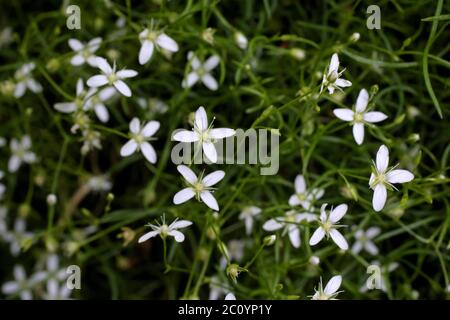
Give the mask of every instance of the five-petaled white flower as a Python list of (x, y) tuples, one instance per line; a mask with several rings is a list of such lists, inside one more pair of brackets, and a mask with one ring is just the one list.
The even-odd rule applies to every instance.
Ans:
[(140, 122), (138, 118), (133, 118), (129, 125), (131, 139), (121, 148), (120, 153), (122, 157), (129, 156), (135, 152), (141, 150), (144, 156), (149, 162), (154, 164), (157, 160), (157, 156), (155, 151), (152, 145), (147, 140), (156, 139), (152, 137), (160, 127), (160, 123), (157, 121), (151, 121), (141, 126)]
[(309, 213), (299, 213), (295, 210), (291, 210), (286, 212), (284, 217), (279, 217), (271, 219), (265, 222), (262, 228), (267, 231), (274, 231), (279, 229), (284, 228), (283, 235), (288, 234), (291, 243), (294, 248), (299, 248), (301, 243), (300, 234), (299, 223), (304, 220), (310, 222), (316, 220), (316, 215)]
[(315, 188), (311, 190), (307, 190), (306, 184), (303, 175), (297, 175), (294, 183), (295, 187), (295, 193), (290, 197), (288, 202), (290, 206), (294, 206), (301, 205), (304, 209), (309, 210), (311, 206), (312, 202), (321, 198), (324, 194), (324, 190)]
[(335, 88), (342, 91), (341, 87), (348, 87), (352, 85), (350, 81), (340, 78), (345, 69), (340, 72), (338, 71), (339, 67), (339, 59), (337, 53), (333, 53), (328, 69), (328, 72), (324, 74), (321, 86), (320, 92), (322, 92), (324, 88), (327, 88), (330, 94), (334, 94)]
[(97, 56), (96, 61), (97, 67), (101, 70), (103, 74), (93, 76), (88, 79), (87, 84), (90, 87), (100, 87), (104, 85), (108, 85), (108, 87), (113, 87), (117, 89), (123, 96), (129, 97), (132, 95), (131, 91), (127, 84), (121, 79), (129, 78), (137, 76), (137, 71), (129, 69), (123, 69), (116, 72), (116, 64), (115, 61), (112, 68), (105, 58), (98, 57)]
[(407, 170), (399, 169), (395, 169), (397, 165), (388, 170), (389, 158), (389, 149), (383, 144), (379, 149), (376, 156), (376, 162), (373, 167), (369, 182), (370, 188), (374, 190), (374, 193), (372, 201), (373, 209), (378, 212), (384, 208), (387, 198), (387, 188), (392, 189), (397, 189), (391, 184), (400, 183), (404, 183), (412, 181), (414, 179), (414, 175)]
[(27, 88), (33, 92), (38, 93), (42, 91), (42, 87), (39, 82), (36, 81), (32, 76), (32, 72), (35, 68), (35, 64), (31, 62), (32, 63), (27, 63), (23, 65), (16, 71), (15, 76), (16, 83), (14, 91), (14, 95), (17, 99), (23, 96)]
[(141, 46), (139, 54), (139, 63), (142, 65), (147, 63), (151, 59), (155, 46), (157, 49), (162, 48), (171, 52), (178, 52), (179, 48), (177, 43), (165, 33), (160, 31), (150, 30), (146, 28), (139, 35), (139, 39), (141, 43)]
[(327, 204), (322, 204), (320, 211), (319, 228), (314, 232), (310, 239), (309, 244), (313, 246), (319, 243), (324, 237), (324, 236), (331, 237), (338, 247), (344, 250), (348, 250), (348, 244), (346, 240), (343, 235), (336, 229), (343, 226), (337, 224), (347, 212), (348, 208), (347, 204), (342, 204), (331, 210), (329, 214), (326, 213), (326, 208)]
[(174, 204), (180, 204), (185, 202), (189, 200), (195, 196), (198, 201), (202, 201), (210, 208), (216, 211), (219, 211), (219, 207), (217, 202), (212, 193), (212, 186), (219, 182), (225, 176), (225, 172), (221, 170), (215, 171), (203, 177), (203, 172), (198, 178), (196, 175), (190, 168), (184, 165), (178, 165), (177, 169), (187, 182), (189, 186), (176, 193), (173, 199)]
[(378, 249), (371, 239), (375, 238), (381, 231), (381, 229), (377, 227), (371, 227), (365, 231), (360, 229), (356, 231), (355, 236), (356, 241), (355, 242), (352, 247), (351, 250), (354, 254), (357, 254), (363, 249), (372, 255), (377, 255), (378, 253)]
[(2, 293), (6, 295), (19, 295), (22, 300), (29, 300), (33, 299), (31, 289), (35, 284), (41, 280), (39, 275), (37, 276), (33, 275), (28, 280), (25, 271), (22, 265), (15, 265), (13, 269), (13, 273), (15, 281), (8, 281), (2, 285)]
[(319, 288), (315, 289), (315, 293), (312, 297), (312, 300), (336, 300), (336, 296), (342, 291), (337, 291), (339, 288), (342, 282), (342, 276), (338, 275), (331, 278), (323, 290), (322, 280), (321, 278), (319, 284)]
[(10, 142), (10, 147), (12, 155), (11, 156), (8, 163), (8, 172), (15, 172), (18, 170), (22, 163), (26, 163), (30, 164), (36, 162), (36, 154), (30, 151), (32, 144), (30, 137), (28, 135), (24, 135), (20, 141), (14, 138)]
[(94, 54), (99, 48), (101, 46), (102, 38), (100, 37), (96, 37), (91, 40), (87, 43), (83, 43), (78, 40), (73, 38), (68, 40), (68, 44), (72, 50), (77, 53), (72, 57), (71, 61), (70, 61), (72, 65), (77, 66), (83, 65), (87, 62), (91, 67), (97, 67), (96, 57)]
[(355, 107), (355, 111), (348, 109), (344, 108), (340, 108), (333, 110), (335, 116), (344, 121), (352, 122), (353, 126), (353, 135), (355, 140), (358, 145), (362, 145), (364, 138), (364, 124), (371, 123), (375, 123), (383, 121), (388, 117), (384, 113), (376, 111), (366, 112), (366, 108), (368, 104), (369, 99), (369, 95), (366, 89), (362, 89), (359, 94), (356, 103)]
[(214, 145), (215, 140), (229, 137), (235, 135), (235, 130), (227, 128), (212, 128), (212, 121), (210, 125), (208, 122), (207, 115), (205, 110), (202, 106), (197, 109), (195, 114), (195, 118), (194, 127), (192, 130), (179, 130), (174, 134), (172, 139), (175, 141), (185, 142), (186, 143), (197, 142), (201, 145), (204, 153), (207, 158), (213, 163), (217, 163), (217, 152)]
[(206, 87), (211, 90), (214, 91), (218, 89), (218, 84), (214, 77), (209, 73), (219, 64), (220, 60), (219, 56), (215, 55), (208, 58), (205, 63), (200, 62), (200, 60), (195, 56), (193, 52), (189, 52), (187, 57), (190, 63), (192, 71), (189, 72), (187, 76), (182, 82), (182, 88), (189, 88), (191, 87), (200, 80), (201, 80)]
[(255, 206), (250, 206), (243, 208), (243, 209), (240, 214), (239, 217), (240, 220), (244, 220), (246, 232), (247, 235), (250, 235), (252, 231), (255, 217), (260, 214), (262, 210), (259, 208)]
[(138, 243), (141, 243), (149, 239), (158, 235), (164, 240), (168, 235), (174, 237), (175, 241), (180, 242), (184, 242), (185, 238), (184, 234), (177, 229), (185, 228), (193, 224), (192, 222), (187, 220), (179, 220), (177, 219), (168, 226), (165, 221), (165, 217), (163, 215), (162, 220), (162, 226), (158, 223), (157, 225), (149, 224), (147, 226), (151, 227), (152, 231), (145, 234), (138, 239)]

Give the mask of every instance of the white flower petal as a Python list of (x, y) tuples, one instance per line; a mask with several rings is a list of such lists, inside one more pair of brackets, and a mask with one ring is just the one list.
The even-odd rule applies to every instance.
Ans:
[(159, 231), (151, 231), (147, 233), (142, 236), (138, 239), (138, 243), (141, 243), (149, 239), (158, 235), (159, 233)]
[(84, 57), (80, 54), (77, 54), (75, 55), (71, 58), (70, 63), (74, 66), (79, 66), (85, 63), (85, 61)]
[(195, 132), (187, 130), (180, 130), (173, 135), (172, 139), (175, 141), (177, 141), (189, 143), (198, 141), (199, 139), (198, 135)]
[(213, 139), (221, 139), (235, 135), (235, 131), (234, 129), (224, 128), (214, 128), (209, 131), (209, 137)]
[(288, 201), (289, 205), (292, 206), (296, 206), (300, 204), (301, 202), (297, 195), (298, 194), (293, 194), (295, 195), (291, 195)]
[(352, 110), (344, 108), (337, 108), (339, 109), (334, 109), (333, 112), (336, 117), (344, 121), (353, 121), (354, 113)]
[(127, 78), (131, 78), (137, 76), (138, 74), (138, 72), (134, 70), (128, 69), (123, 69), (125, 70), (121, 70), (116, 73), (117, 77), (119, 77), (121, 79)]
[(42, 91), (42, 87), (36, 80), (32, 79), (28, 79), (27, 81), (27, 85), (30, 90), (35, 93), (38, 93)]
[(339, 86), (340, 87), (348, 87), (352, 85), (352, 82), (348, 80), (339, 78), (335, 81), (335, 85)]
[(204, 67), (206, 71), (210, 71), (216, 67), (219, 64), (220, 60), (219, 56), (215, 55), (209, 57), (206, 61), (203, 66)]
[(246, 217), (244, 220), (244, 222), (247, 236), (248, 235), (250, 235), (252, 231), (253, 227), (253, 218), (251, 217)]
[(204, 85), (209, 89), (213, 91), (217, 90), (218, 88), (218, 84), (216, 80), (215, 80), (213, 76), (212, 76), (208, 73), (207, 73), (203, 75), (201, 79)]
[(306, 189), (306, 183), (304, 178), (303, 175), (297, 175), (295, 179), (294, 185), (296, 193), (301, 194), (305, 193)]
[(217, 202), (211, 192), (207, 191), (203, 191), (202, 193), (201, 191), (200, 197), (205, 204), (210, 208), (215, 211), (219, 211), (219, 207)]
[(104, 85), (108, 83), (108, 80), (106, 76), (104, 75), (97, 75), (90, 77), (87, 81), (87, 85), (90, 87), (99, 87)]
[(75, 111), (76, 109), (76, 104), (73, 102), (69, 102), (71, 103), (56, 103), (54, 106), (55, 109), (60, 112), (65, 113), (71, 113)]
[(140, 148), (144, 156), (149, 162), (153, 164), (156, 163), (157, 159), (157, 157), (156, 152), (151, 144), (147, 142), (143, 142), (140, 146)]
[(205, 155), (212, 163), (216, 163), (217, 161), (217, 152), (213, 143), (208, 141), (204, 141), (202, 145), (203, 151)]
[(164, 33), (163, 33), (159, 35), (156, 40), (156, 44), (160, 47), (172, 52), (177, 52), (179, 49), (178, 44), (171, 38)]
[(199, 79), (199, 77), (197, 73), (195, 72), (190, 72), (187, 76), (183, 81), (182, 84), (182, 88), (189, 88), (193, 86)]
[(79, 96), (80, 96), (84, 89), (84, 84), (82, 79), (80, 77), (77, 81), (76, 86), (76, 95)]
[(410, 172), (407, 170), (400, 169), (396, 169), (387, 173), (387, 180), (391, 183), (404, 183), (412, 181), (414, 179), (414, 175)]
[(340, 276), (333, 276), (328, 282), (325, 288), (324, 289), (324, 293), (327, 295), (331, 295), (335, 293), (339, 288), (341, 285), (342, 281), (342, 277)]
[(177, 168), (178, 172), (182, 175), (187, 182), (191, 184), (195, 184), (197, 181), (197, 177), (195, 173), (188, 167), (184, 165), (178, 165)]
[(378, 172), (385, 172), (388, 166), (389, 160), (389, 152), (388, 148), (384, 145), (381, 145), (379, 149), (376, 156), (376, 165)]
[(58, 269), (59, 265), (59, 258), (57, 255), (53, 254), (49, 256), (48, 257), (46, 262), (47, 264), (47, 270), (50, 271), (55, 271)]
[(362, 89), (359, 93), (359, 95), (358, 95), (355, 107), (355, 110), (360, 113), (364, 111), (368, 105), (369, 95), (366, 89)]
[(201, 106), (196, 110), (195, 117), (195, 126), (201, 131), (205, 131), (208, 127), (208, 121), (206, 112), (203, 106)]
[(123, 157), (126, 157), (134, 153), (136, 150), (138, 146), (135, 140), (134, 139), (130, 139), (125, 145), (123, 145), (120, 151), (120, 155)]
[(131, 122), (130, 121), (129, 128), (130, 132), (134, 134), (138, 134), (140, 131), (140, 120), (138, 118), (134, 117)]
[(379, 235), (381, 231), (381, 229), (377, 227), (373, 227), (369, 228), (366, 232), (366, 237), (370, 239), (372, 239)]
[(88, 42), (87, 47), (89, 51), (89, 52), (93, 53), (98, 50), (102, 42), (102, 38), (101, 37), (97, 37), (92, 39)]
[(383, 121), (388, 118), (385, 114), (381, 112), (374, 111), (372, 112), (368, 112), (363, 115), (363, 117), (366, 122), (375, 123)]
[(274, 219), (271, 219), (267, 221), (263, 224), (263, 229), (266, 231), (274, 231), (279, 229), (283, 227), (285, 225), (281, 223)]
[(313, 234), (310, 239), (309, 244), (312, 246), (316, 245), (318, 243), (322, 240), (325, 235), (325, 232), (323, 228), (321, 227), (319, 227)]
[(346, 240), (340, 232), (336, 229), (331, 229), (329, 233), (332, 239), (336, 244), (340, 248), (343, 250), (347, 250), (348, 248), (348, 244)]
[(169, 229), (174, 230), (172, 229), (176, 229), (185, 228), (193, 224), (192, 223), (192, 222), (188, 220), (176, 220), (171, 224), (169, 225)]
[(79, 40), (73, 38), (68, 40), (68, 44), (73, 51), (79, 51), (83, 50), (84, 46)]
[(98, 96), (100, 99), (100, 100), (104, 102), (105, 101), (111, 98), (116, 92), (116, 90), (112, 87), (106, 87), (99, 91)]
[(367, 241), (364, 246), (365, 250), (372, 255), (377, 255), (379, 251), (378, 250), (378, 249), (374, 243), (370, 241)]
[(328, 71), (328, 75), (330, 72), (337, 71), (339, 66), (339, 59), (337, 53), (334, 53), (331, 58), (329, 67)]
[(175, 230), (172, 230), (168, 232), (168, 235), (172, 236), (176, 239), (174, 240), (178, 242), (182, 242), (186, 239), (185, 238), (184, 234), (179, 231)]
[(13, 269), (14, 278), (19, 281), (27, 279), (26, 278), (26, 274), (24, 268), (20, 265), (15, 265)]
[(387, 191), (385, 186), (381, 184), (375, 185), (373, 197), (372, 201), (373, 209), (378, 212), (382, 210), (385, 205), (387, 197)]
[(353, 126), (353, 135), (355, 140), (358, 145), (360, 145), (363, 143), (364, 137), (364, 124), (362, 123), (354, 123)]
[(20, 82), (16, 84), (14, 92), (14, 97), (19, 98), (23, 96), (26, 90), (26, 84), (24, 82)]
[(94, 106), (94, 110), (96, 115), (100, 121), (104, 123), (108, 122), (109, 118), (109, 113), (107, 109), (104, 104), (99, 103)]
[(223, 179), (225, 175), (225, 172), (221, 170), (217, 170), (209, 174), (202, 179), (202, 182), (204, 186), (209, 187), (217, 183)]
[(301, 243), (299, 228), (295, 225), (291, 225), (289, 229), (289, 238), (291, 243), (294, 248), (299, 248)]
[(199, 68), (200, 66), (201, 65), (199, 60), (192, 51), (189, 51), (187, 55), (187, 59), (190, 61), (191, 67), (195, 70)]
[(360, 241), (356, 241), (353, 245), (351, 249), (351, 250), (353, 254), (357, 254), (362, 250), (363, 246), (361, 242)]
[(185, 188), (175, 194), (173, 199), (173, 203), (177, 205), (185, 202), (189, 200), (195, 196), (195, 193), (193, 189), (191, 188)]
[(9, 160), (8, 163), (8, 171), (12, 173), (17, 171), (21, 164), (21, 160), (18, 156), (14, 155), (12, 155)]
[(346, 213), (348, 209), (348, 206), (345, 204), (341, 204), (332, 210), (329, 216), (329, 221), (333, 223), (333, 224), (337, 222), (342, 219), (342, 218)]
[(234, 294), (233, 293), (229, 293), (225, 296), (225, 300), (236, 300), (236, 298)]
[(110, 65), (105, 58), (99, 57), (97, 57), (96, 60), (96, 64), (99, 69), (104, 73), (108, 75), (112, 73), (113, 70), (112, 69)]
[(4, 283), (2, 286), (2, 293), (6, 295), (14, 294), (14, 293), (18, 292), (20, 288), (19, 287), (19, 283), (12, 281), (11, 281)]
[(126, 83), (121, 80), (118, 80), (113, 83), (113, 84), (116, 89), (122, 94), (127, 97), (131, 97), (132, 94), (130, 89)]
[(153, 136), (160, 127), (160, 122), (156, 121), (150, 121), (143, 127), (142, 132), (143, 136), (148, 138), (149, 137)]

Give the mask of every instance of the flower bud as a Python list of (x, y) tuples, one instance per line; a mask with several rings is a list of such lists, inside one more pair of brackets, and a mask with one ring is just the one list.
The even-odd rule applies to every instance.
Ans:
[(309, 263), (314, 266), (318, 266), (320, 263), (320, 258), (316, 256), (311, 256), (309, 260)]
[(46, 199), (48, 205), (51, 206), (55, 205), (57, 201), (57, 198), (55, 194), (49, 194)]
[(299, 48), (293, 48), (289, 50), (289, 54), (295, 59), (299, 61), (301, 61), (305, 59), (305, 51)]
[(357, 33), (354, 33), (350, 36), (349, 41), (352, 43), (356, 43), (360, 38), (360, 34), (356, 32)]
[(270, 236), (266, 236), (263, 241), (264, 246), (270, 246), (274, 244), (276, 240), (276, 235), (268, 235)]
[(216, 31), (216, 30), (212, 28), (208, 28), (203, 31), (201, 36), (204, 41), (212, 45), (214, 44), (214, 34)]
[(234, 39), (238, 47), (242, 49), (243, 50), (247, 49), (248, 44), (248, 40), (243, 33), (242, 33), (238, 31), (234, 33)]

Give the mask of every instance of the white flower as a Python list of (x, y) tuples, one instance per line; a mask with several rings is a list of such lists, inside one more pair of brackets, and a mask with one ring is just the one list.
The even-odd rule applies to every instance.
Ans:
[(327, 88), (330, 94), (333, 94), (335, 89), (342, 90), (341, 87), (348, 87), (352, 85), (350, 81), (340, 78), (345, 69), (340, 72), (338, 71), (339, 67), (339, 60), (338, 56), (335, 52), (332, 56), (328, 69), (327, 73), (323, 75), (323, 78), (321, 86), (320, 92), (322, 92), (324, 88)]
[(317, 189), (307, 190), (305, 180), (303, 175), (297, 175), (294, 183), (295, 187), (295, 193), (290, 197), (288, 202), (290, 206), (294, 206), (301, 205), (304, 209), (309, 210), (311, 206), (312, 202), (321, 198), (324, 194), (324, 189)]
[(355, 111), (348, 109), (344, 108), (340, 108), (333, 110), (335, 116), (344, 121), (352, 122), (353, 126), (353, 135), (355, 140), (358, 145), (362, 145), (364, 138), (364, 124), (371, 123), (375, 123), (383, 121), (388, 117), (384, 113), (375, 111), (366, 112), (366, 108), (368, 104), (369, 95), (366, 89), (362, 89), (359, 94), (356, 103), (355, 107)]
[(315, 294), (312, 296), (312, 300), (336, 300), (336, 296), (342, 291), (337, 291), (339, 288), (342, 282), (342, 276), (338, 275), (331, 278), (323, 290), (322, 279), (320, 279), (319, 288), (315, 290)]
[(185, 238), (184, 234), (177, 230), (192, 225), (192, 222), (187, 220), (179, 220), (177, 219), (169, 225), (165, 224), (165, 219), (163, 216), (162, 221), (162, 225), (158, 225), (148, 224), (147, 226), (151, 227), (152, 231), (145, 234), (138, 239), (138, 243), (141, 243), (149, 239), (158, 235), (164, 240), (168, 235), (174, 237), (175, 241), (180, 242), (184, 242)]
[(156, 31), (145, 29), (139, 35), (139, 39), (141, 43), (141, 46), (139, 54), (139, 63), (142, 65), (146, 64), (151, 58), (155, 47), (158, 49), (161, 48), (165, 49), (171, 52), (177, 52), (179, 49), (178, 44), (164, 32)]
[(365, 250), (372, 255), (377, 255), (378, 253), (378, 249), (375, 245), (372, 240), (374, 238), (381, 232), (380, 228), (376, 227), (372, 227), (367, 230), (368, 231), (361, 230), (357, 230), (355, 234), (356, 241), (353, 245), (351, 250), (354, 254), (358, 254), (363, 248)]
[(76, 89), (76, 97), (75, 101), (71, 102), (57, 103), (54, 106), (55, 109), (60, 112), (65, 113), (72, 113), (78, 110), (82, 110), (84, 106), (86, 94), (87, 94), (84, 88), (83, 80), (81, 78), (77, 80)]
[(21, 250), (21, 245), (23, 241), (26, 241), (32, 238), (33, 233), (26, 231), (26, 222), (25, 218), (17, 217), (14, 223), (14, 230), (8, 232), (4, 234), (5, 241), (10, 243), (10, 251), (13, 256), (18, 256)]
[(93, 176), (88, 180), (86, 184), (89, 189), (95, 192), (107, 191), (111, 190), (112, 186), (112, 184), (108, 177), (104, 175), (96, 175), (98, 176)]
[(320, 242), (324, 237), (324, 236), (331, 237), (338, 247), (344, 250), (348, 250), (348, 244), (346, 240), (342, 235), (336, 228), (342, 227), (336, 223), (341, 220), (348, 210), (348, 206), (346, 204), (342, 204), (331, 210), (329, 214), (326, 213), (326, 208), (327, 204), (323, 204), (321, 208), (320, 218), (319, 222), (320, 226), (313, 234), (310, 239), (309, 244), (313, 246)]
[(133, 118), (129, 125), (131, 139), (121, 148), (120, 153), (123, 158), (129, 156), (137, 151), (141, 151), (146, 159), (151, 163), (156, 163), (157, 159), (156, 152), (150, 143), (148, 142), (160, 127), (160, 123), (157, 121), (151, 121), (141, 126), (139, 118)]
[(8, 172), (16, 172), (19, 168), (23, 162), (30, 164), (36, 162), (36, 154), (30, 151), (32, 144), (30, 137), (28, 135), (24, 135), (20, 141), (14, 138), (10, 142), (10, 147), (12, 155), (11, 156), (8, 163)]
[(15, 76), (16, 84), (14, 92), (14, 97), (19, 98), (23, 96), (27, 88), (33, 92), (38, 93), (42, 91), (42, 87), (39, 82), (38, 82), (33, 78), (31, 73), (35, 68), (35, 63), (27, 63), (23, 65), (22, 64), (21, 68), (16, 71)]
[(93, 67), (97, 67), (96, 58), (97, 58), (94, 54), (99, 48), (102, 42), (102, 38), (96, 37), (87, 43), (83, 43), (76, 39), (68, 39), (68, 43), (71, 49), (77, 53), (71, 58), (71, 64), (75, 66), (79, 66), (85, 64), (86, 62)]
[(248, 206), (243, 209), (239, 216), (239, 220), (244, 220), (246, 230), (246, 234), (249, 235), (251, 234), (255, 217), (260, 214), (262, 210), (259, 208), (255, 206)]
[(217, 152), (214, 145), (215, 140), (229, 137), (235, 135), (235, 130), (227, 128), (212, 128), (212, 121), (210, 125), (208, 122), (207, 115), (205, 110), (202, 106), (198, 108), (195, 114), (195, 118), (194, 127), (192, 130), (180, 130), (173, 135), (173, 140), (188, 143), (195, 142), (199, 142), (201, 145), (204, 153), (207, 158), (213, 163), (217, 163)]
[(220, 63), (220, 59), (216, 54), (208, 58), (205, 63), (200, 62), (200, 60), (195, 56), (193, 52), (189, 52), (187, 57), (190, 63), (192, 71), (188, 73), (187, 77), (182, 81), (182, 88), (189, 88), (191, 87), (200, 80), (201, 80), (206, 87), (211, 90), (214, 91), (218, 89), (218, 84), (214, 77), (209, 73)]
[(239, 48), (243, 49), (241, 50), (246, 50), (248, 46), (248, 40), (245, 35), (241, 32), (235, 32), (234, 34), (234, 38), (235, 42)]
[(294, 248), (299, 248), (301, 243), (300, 234), (299, 223), (304, 220), (309, 222), (316, 220), (316, 215), (309, 213), (299, 213), (295, 210), (291, 210), (286, 212), (284, 217), (279, 217), (271, 219), (265, 222), (262, 228), (267, 231), (274, 231), (279, 229), (284, 228), (283, 234), (284, 236), (287, 232), (291, 243)]
[(225, 300), (236, 300), (236, 298), (234, 294), (233, 293), (229, 293), (225, 296)]
[[(0, 183), (0, 200), (3, 199), (3, 196), (5, 192), (6, 188), (4, 184)], [(0, 180), (3, 179), (4, 175), (4, 172), (0, 170)]]
[(189, 200), (195, 196), (198, 201), (202, 201), (210, 208), (216, 211), (219, 211), (219, 207), (217, 202), (212, 193), (212, 186), (219, 182), (225, 176), (225, 172), (221, 170), (215, 171), (203, 177), (203, 172), (198, 178), (196, 175), (191, 169), (184, 165), (178, 165), (177, 169), (187, 182), (189, 186), (176, 193), (173, 199), (174, 204), (180, 204), (185, 202)]
[(387, 198), (387, 188), (392, 189), (397, 189), (391, 184), (400, 183), (404, 183), (412, 181), (414, 179), (414, 175), (407, 170), (399, 169), (394, 169), (398, 166), (391, 167), (388, 171), (389, 157), (389, 149), (383, 144), (379, 149), (376, 156), (376, 162), (373, 167), (369, 182), (370, 188), (374, 190), (374, 193), (372, 201), (373, 209), (378, 212), (382, 210), (385, 205)]
[(45, 279), (47, 280), (46, 287), (47, 290), (43, 297), (47, 300), (66, 299), (71, 295), (71, 290), (67, 288), (67, 285), (65, 281), (68, 277), (68, 275), (65, 268), (59, 268), (59, 257), (55, 254), (51, 254), (47, 257), (46, 264), (47, 270), (36, 273), (35, 277), (43, 280)]
[(108, 122), (109, 118), (109, 114), (108, 110), (105, 105), (106, 101), (113, 97), (116, 91), (113, 87), (107, 87), (100, 90), (93, 88), (89, 89), (86, 95), (85, 110), (89, 110), (93, 109), (97, 117), (100, 121), (104, 123)]
[(15, 265), (13, 271), (15, 281), (11, 281), (7, 282), (2, 285), (2, 293), (6, 295), (20, 295), (21, 300), (32, 300), (32, 294), (31, 289), (35, 284), (41, 280), (39, 275), (33, 275), (28, 280), (23, 266), (19, 265)]
[(100, 87), (106, 85), (109, 87), (113, 87), (123, 95), (129, 98), (132, 94), (131, 91), (127, 84), (121, 79), (124, 79), (134, 77), (138, 74), (135, 70), (127, 69), (123, 69), (116, 72), (116, 66), (115, 61), (112, 68), (109, 64), (106, 59), (99, 57), (96, 58), (97, 67), (101, 70), (103, 74), (93, 76), (88, 79), (87, 84), (90, 87)]

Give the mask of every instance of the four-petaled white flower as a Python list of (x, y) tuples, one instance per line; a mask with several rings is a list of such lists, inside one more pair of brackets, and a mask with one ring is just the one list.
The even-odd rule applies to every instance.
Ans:
[(313, 246), (319, 243), (324, 237), (324, 236), (331, 237), (338, 247), (344, 250), (348, 250), (348, 244), (346, 240), (343, 235), (336, 229), (343, 226), (336, 224), (341, 220), (348, 210), (348, 206), (346, 204), (342, 204), (331, 210), (329, 214), (327, 214), (326, 209), (327, 204), (323, 204), (320, 210), (319, 228), (314, 232), (310, 239), (309, 244)]
[(209, 160), (213, 163), (217, 163), (217, 152), (214, 145), (215, 140), (229, 137), (235, 135), (235, 130), (227, 128), (212, 128), (212, 121), (210, 125), (208, 122), (207, 115), (205, 110), (202, 106), (198, 108), (195, 114), (195, 118), (194, 127), (192, 130), (179, 130), (174, 134), (172, 139), (175, 141), (184, 142), (186, 143), (197, 142), (201, 145), (204, 153), (208, 160)]
[(185, 202), (189, 200), (195, 196), (198, 201), (202, 201), (210, 208), (216, 211), (219, 211), (219, 207), (217, 202), (212, 193), (212, 186), (219, 182), (225, 176), (225, 172), (221, 170), (215, 171), (203, 177), (203, 172), (199, 177), (188, 167), (184, 165), (178, 165), (177, 169), (187, 182), (189, 186), (176, 193), (173, 199), (174, 204), (178, 205)]
[(168, 235), (174, 237), (175, 241), (180, 242), (184, 242), (185, 238), (184, 234), (177, 229), (185, 228), (193, 224), (192, 222), (187, 220), (179, 220), (177, 219), (169, 225), (166, 224), (164, 216), (162, 218), (162, 226), (158, 223), (157, 225), (149, 224), (147, 226), (151, 227), (152, 231), (145, 234), (138, 239), (138, 243), (141, 243), (149, 239), (158, 235), (164, 240)]
[(36, 81), (32, 76), (32, 72), (35, 68), (35, 64), (31, 62), (32, 63), (27, 63), (21, 66), (16, 72), (14, 76), (16, 81), (14, 92), (14, 97), (19, 98), (23, 96), (27, 88), (33, 92), (38, 93), (42, 91), (42, 87), (39, 82)]
[(372, 255), (377, 255), (378, 253), (378, 249), (374, 243), (373, 243), (372, 239), (379, 235), (381, 231), (381, 229), (377, 227), (372, 227), (365, 231), (360, 229), (356, 231), (355, 236), (356, 241), (353, 245), (351, 249), (351, 251), (355, 254), (357, 254), (363, 249)]
[(344, 108), (340, 108), (333, 110), (335, 116), (344, 121), (352, 122), (353, 126), (353, 135), (355, 140), (358, 145), (362, 145), (364, 138), (364, 124), (371, 123), (375, 123), (383, 121), (388, 117), (384, 113), (376, 111), (366, 112), (366, 108), (368, 104), (369, 99), (369, 95), (366, 89), (362, 89), (359, 94), (356, 103), (354, 111), (349, 109)]
[(404, 183), (412, 181), (414, 179), (414, 175), (407, 170), (399, 169), (395, 169), (397, 165), (388, 170), (389, 158), (389, 149), (383, 144), (379, 149), (376, 156), (376, 162), (373, 167), (369, 182), (370, 188), (374, 190), (374, 193), (372, 201), (373, 209), (378, 212), (384, 208), (387, 198), (387, 188), (392, 189), (397, 189), (391, 184), (400, 183)]
[[(47, 280), (46, 287), (47, 290), (43, 297), (48, 300), (66, 299), (70, 296), (71, 290), (68, 290), (66, 283), (64, 282), (68, 277), (68, 275), (65, 268), (59, 268), (59, 257), (55, 254), (50, 254), (47, 258), (46, 263), (47, 269), (36, 274), (40, 278)], [(63, 288), (66, 287), (66, 289)]]
[(112, 68), (105, 58), (97, 57), (96, 60), (97, 67), (101, 70), (103, 74), (93, 76), (88, 79), (87, 84), (90, 87), (100, 87), (105, 85), (116, 88), (123, 96), (130, 97), (132, 94), (130, 89), (128, 86), (122, 79), (131, 78), (137, 76), (137, 71), (129, 69), (123, 69), (116, 72), (116, 65), (115, 61)]
[(129, 125), (131, 139), (121, 148), (120, 153), (122, 157), (126, 157), (132, 154), (137, 151), (141, 151), (146, 159), (151, 163), (156, 163), (157, 159), (156, 152), (153, 147), (148, 141), (156, 138), (152, 138), (152, 137), (160, 127), (160, 123), (157, 121), (151, 121), (141, 126), (140, 122), (138, 118), (133, 118)]
[(315, 188), (311, 190), (307, 190), (306, 184), (303, 175), (297, 175), (294, 183), (295, 187), (295, 193), (290, 197), (288, 202), (290, 206), (294, 206), (301, 205), (304, 209), (309, 210), (312, 203), (316, 200), (320, 199), (324, 194), (324, 190)]
[(255, 206), (248, 206), (243, 209), (240, 214), (239, 217), (240, 220), (244, 220), (246, 232), (247, 235), (250, 235), (252, 231), (255, 217), (260, 214), (262, 210), (259, 208)]
[(323, 290), (322, 279), (320, 279), (319, 288), (315, 289), (315, 293), (312, 297), (312, 300), (336, 300), (336, 296), (342, 291), (337, 291), (339, 288), (342, 282), (342, 276), (338, 275), (331, 278)]
[(200, 60), (195, 56), (193, 52), (189, 52), (187, 57), (189, 61), (192, 70), (188, 73), (187, 77), (182, 81), (182, 88), (189, 88), (191, 87), (200, 80), (201, 80), (206, 87), (211, 90), (214, 91), (218, 89), (218, 84), (214, 77), (209, 73), (219, 64), (220, 60), (219, 56), (215, 55), (208, 58), (205, 63), (200, 62)]
[(31, 290), (34, 285), (41, 280), (39, 275), (37, 276), (33, 275), (28, 280), (25, 271), (22, 265), (15, 265), (13, 269), (13, 273), (15, 281), (8, 281), (2, 285), (2, 293), (6, 295), (19, 295), (22, 300), (29, 300), (33, 299)]
[(294, 248), (299, 248), (301, 243), (300, 234), (299, 223), (304, 220), (310, 222), (316, 220), (316, 215), (309, 213), (299, 213), (295, 210), (291, 210), (286, 212), (284, 217), (279, 217), (271, 219), (265, 222), (262, 228), (267, 231), (274, 231), (279, 229), (284, 228), (283, 235), (288, 234), (291, 243)]
[(338, 71), (339, 67), (339, 59), (337, 53), (333, 53), (328, 69), (327, 73), (324, 74), (320, 90), (321, 93), (325, 87), (327, 88), (330, 94), (334, 94), (335, 88), (342, 91), (341, 87), (348, 87), (352, 85), (350, 81), (340, 78), (345, 69), (340, 72)]
[(72, 57), (71, 61), (70, 61), (72, 65), (77, 66), (83, 65), (87, 62), (91, 67), (97, 67), (96, 57), (94, 54), (99, 48), (101, 46), (102, 38), (100, 37), (96, 37), (91, 40), (87, 43), (83, 43), (78, 40), (73, 38), (68, 40), (68, 44), (72, 50), (77, 53)]
[(22, 163), (26, 163), (30, 164), (36, 162), (36, 154), (30, 151), (32, 144), (30, 137), (28, 135), (24, 135), (20, 141), (14, 138), (10, 142), (10, 147), (12, 155), (11, 156), (8, 163), (8, 172), (15, 172), (18, 170)]
[(151, 59), (155, 46), (157, 49), (162, 48), (171, 52), (177, 52), (179, 49), (178, 44), (171, 38), (163, 32), (159, 31), (150, 30), (146, 28), (139, 35), (139, 39), (141, 43), (141, 46), (139, 54), (139, 63), (142, 65), (147, 63)]

